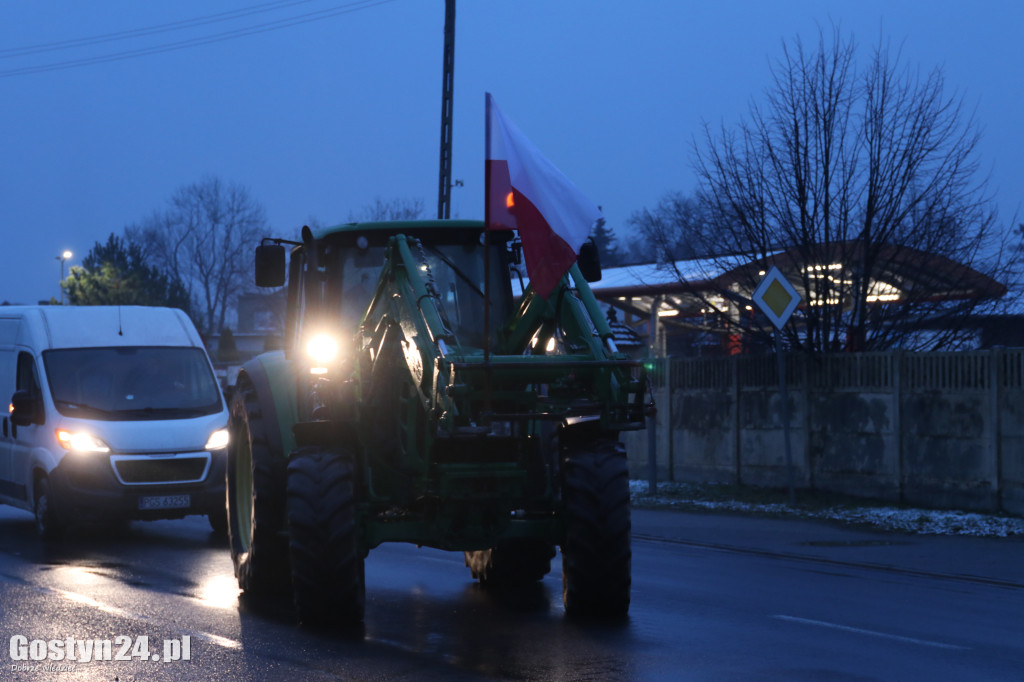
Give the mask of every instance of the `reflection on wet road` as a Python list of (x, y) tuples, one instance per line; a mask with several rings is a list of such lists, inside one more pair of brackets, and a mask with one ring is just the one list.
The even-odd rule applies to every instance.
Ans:
[[(578, 623), (563, 616), (558, 557), (552, 574), (530, 589), (501, 593), (483, 589), (472, 580), (460, 554), (389, 544), (373, 550), (367, 561), (366, 625), (356, 632), (315, 632), (298, 626), (288, 599), (252, 599), (239, 594), (225, 541), (213, 535), (203, 517), (90, 529), (55, 547), (37, 541), (30, 515), (0, 507), (0, 607), (5, 679), (51, 679), (57, 671), (44, 665), (74, 666), (74, 679), (366, 679), (674, 680), (681, 679), (950, 679), (982, 676), (988, 679), (1012, 679), (1024, 665), (1024, 652), (1011, 631), (1024, 607), (1022, 591), (986, 585), (954, 584), (933, 578), (886, 573), (855, 566), (832, 566), (647, 540), (634, 541), (633, 607), (624, 623)], [(124, 660), (70, 660), (84, 641), (111, 640), (115, 655), (124, 644)], [(25, 651), (14, 644), (39, 640), (48, 656), (51, 642), (60, 640), (61, 660), (16, 660)]]

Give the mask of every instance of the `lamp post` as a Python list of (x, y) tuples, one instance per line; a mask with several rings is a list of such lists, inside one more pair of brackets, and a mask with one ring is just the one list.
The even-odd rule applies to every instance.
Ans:
[[(64, 277), (64, 265), (65, 261), (69, 260), (73, 255), (70, 250), (65, 250), (60, 255), (55, 258), (60, 261), (60, 281), (62, 284)], [(61, 293), (60, 301), (63, 306), (64, 300), (63, 288), (61, 285)]]

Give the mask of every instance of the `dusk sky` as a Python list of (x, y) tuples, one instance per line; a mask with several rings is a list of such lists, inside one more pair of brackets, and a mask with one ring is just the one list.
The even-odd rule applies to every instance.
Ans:
[[(24, 304), (59, 296), (60, 252), (71, 249), (75, 266), (94, 244), (161, 209), (178, 187), (212, 176), (244, 186), (265, 209), (274, 236), (293, 236), (304, 222), (340, 223), (376, 199), (420, 199), (429, 218), (436, 214), (439, 157), (444, 0), (141, 2), (134, 0), (39, 0), (0, 4), (0, 231), (0, 299)], [(599, 206), (621, 242), (632, 238), (625, 222), (634, 211), (653, 206), (669, 191), (694, 191), (691, 146), (703, 123), (734, 125), (770, 84), (769, 64), (781, 55), (781, 45), (799, 36), (812, 47), (834, 22), (857, 41), (862, 64), (880, 37), (902, 50), (902, 61), (923, 71), (942, 66), (949, 93), (960, 94), (984, 131), (978, 156), (1005, 225), (1010, 227), (1024, 200), (1024, 3), (1019, 0), (840, 1), (818, 0), (680, 2), (645, 0), (457, 0), (453, 176), (465, 186), (453, 188), (452, 217), (483, 218), (484, 92), (492, 92), (505, 114)], [(237, 17), (227, 21), (205, 20), (237, 9)], [(253, 33), (226, 40), (231, 32)]]

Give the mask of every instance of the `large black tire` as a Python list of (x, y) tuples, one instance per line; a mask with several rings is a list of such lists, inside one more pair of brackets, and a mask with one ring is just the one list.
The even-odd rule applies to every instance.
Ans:
[(36, 481), (34, 508), (37, 532), (41, 539), (48, 542), (54, 542), (59, 540), (64, 536), (66, 529), (66, 524), (59, 514), (55, 505), (49, 480), (45, 475)]
[(517, 539), (503, 542), (491, 549), (465, 552), (465, 563), (471, 570), (472, 577), (479, 580), (482, 585), (500, 587), (525, 585), (541, 581), (550, 571), (550, 563), (555, 554), (555, 547), (549, 543), (537, 540)]
[(282, 453), (272, 447), (266, 429), (277, 426), (264, 423), (259, 398), (251, 384), (245, 382), (233, 393), (229, 425), (230, 435), (226, 470), (227, 532), (231, 554), (239, 587), (250, 594), (286, 594), (290, 589), (290, 573), (288, 563), (288, 546), (284, 531), (286, 525), (285, 474), (286, 460)]
[(298, 449), (290, 458), (287, 470), (288, 514), (291, 574), (295, 603), (300, 622), (311, 627), (351, 627), (362, 623), (365, 607), (365, 561), (359, 545), (356, 511), (355, 463), (350, 453), (341, 450), (327, 451), (312, 447)]
[(563, 498), (565, 506), (566, 536), (562, 545), (563, 565), (563, 601), (566, 613), (571, 616), (622, 618), (629, 610), (631, 579), (631, 531), (627, 458), (622, 444), (602, 437), (580, 446), (570, 446), (563, 449)]

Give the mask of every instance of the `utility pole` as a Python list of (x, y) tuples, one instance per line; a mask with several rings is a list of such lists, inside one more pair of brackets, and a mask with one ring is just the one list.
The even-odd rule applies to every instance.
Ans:
[(439, 185), (438, 219), (450, 219), (452, 176), (452, 127), (454, 52), (455, 32), (455, 0), (445, 0), (445, 17), (443, 63), (442, 111), (441, 120), (440, 171)]

